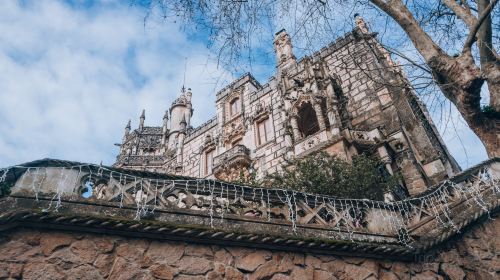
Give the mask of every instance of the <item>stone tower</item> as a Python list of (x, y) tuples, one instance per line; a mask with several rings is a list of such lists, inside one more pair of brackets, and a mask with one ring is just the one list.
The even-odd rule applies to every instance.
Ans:
[(231, 181), (255, 171), (257, 176), (278, 171), (286, 158), (301, 157), (317, 151), (325, 151), (349, 161), (356, 154), (367, 153), (379, 158), (389, 174), (397, 173), (402, 175), (405, 187), (410, 195), (415, 195), (457, 172), (460, 168), (449, 153), (424, 106), (413, 91), (401, 68), (394, 63), (362, 19), (357, 17), (355, 29), (312, 55), (297, 60), (293, 52), (291, 39), (284, 29), (276, 33), (274, 44), (276, 55), (276, 74), (263, 86), (249, 74), (244, 75), (216, 93), (216, 115), (200, 126), (192, 128), (190, 124), (193, 111), (191, 90), (182, 89), (180, 95), (173, 103), (163, 119), (163, 127), (144, 127), (144, 111), (141, 117), (138, 130), (126, 130), (116, 165), (120, 167), (155, 171), (202, 178), (214, 178)]

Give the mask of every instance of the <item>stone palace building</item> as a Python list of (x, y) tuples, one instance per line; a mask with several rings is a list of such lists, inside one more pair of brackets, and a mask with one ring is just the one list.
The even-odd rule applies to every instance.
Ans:
[(218, 92), (216, 100), (216, 115), (197, 128), (191, 127), (191, 120), (194, 110), (191, 101), (195, 97), (190, 89), (182, 89), (180, 95), (165, 113), (162, 126), (152, 127), (144, 126), (145, 112), (141, 114), (138, 129), (131, 130), (130, 120), (126, 127), (115, 167), (144, 170), (202, 178), (214, 178), (231, 181), (254, 172), (259, 176), (265, 173), (277, 172), (285, 158), (299, 157), (321, 150), (348, 160), (354, 155), (364, 153), (376, 155), (382, 160), (390, 174), (401, 173), (410, 196), (421, 192), (455, 173), (461, 169), (447, 150), (428, 113), (413, 91), (400, 66), (394, 63), (366, 26), (362, 19), (358, 18), (354, 30), (310, 56), (297, 60), (292, 51), (292, 41), (284, 29), (275, 35), (274, 46), (277, 60), (276, 73), (263, 86), (250, 74), (245, 74)]

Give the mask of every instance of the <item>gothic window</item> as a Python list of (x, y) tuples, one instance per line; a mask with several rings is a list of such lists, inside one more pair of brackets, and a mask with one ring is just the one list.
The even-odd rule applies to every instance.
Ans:
[(230, 115), (233, 116), (239, 113), (240, 113), (240, 99), (238, 98), (234, 98), (230, 103)]
[(314, 109), (311, 104), (312, 103), (307, 102), (300, 107), (298, 111), (298, 117), (297, 119), (298, 127), (302, 137), (306, 137), (314, 134), (319, 131), (319, 124), (316, 113)]
[(272, 134), (271, 123), (269, 118), (265, 118), (264, 120), (258, 121), (256, 126), (257, 128), (257, 145), (259, 146), (264, 144), (268, 142), (272, 137), (271, 132)]
[(205, 153), (205, 163), (204, 161), (205, 168), (204, 172), (206, 176), (207, 175), (212, 174), (213, 163), (214, 151), (216, 150), (210, 150)]

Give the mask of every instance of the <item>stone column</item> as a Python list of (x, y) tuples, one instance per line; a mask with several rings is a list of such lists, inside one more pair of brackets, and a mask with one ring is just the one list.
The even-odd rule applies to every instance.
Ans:
[(377, 149), (380, 158), (383, 163), (384, 163), (387, 170), (390, 174), (390, 175), (394, 175), (391, 165), (392, 161), (390, 157), (386, 148), (387, 147), (381, 146)]
[(325, 129), (326, 127), (324, 118), (322, 112), (321, 108), (321, 104), (319, 102), (315, 102), (313, 106), (314, 106), (314, 111), (315, 109), (317, 119), (319, 124), (320, 130), (321, 131)]
[(292, 116), (291, 119), (292, 133), (293, 131), (294, 140), (297, 141), (301, 138), (301, 134), (299, 129), (298, 126), (297, 118), (296, 116)]

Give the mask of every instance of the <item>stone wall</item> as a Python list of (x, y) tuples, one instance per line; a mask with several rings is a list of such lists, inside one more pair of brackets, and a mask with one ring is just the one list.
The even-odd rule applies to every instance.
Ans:
[(187, 279), (497, 279), (500, 275), (500, 262), (498, 257), (500, 253), (500, 221), (498, 215), (492, 219), (476, 225), (437, 250), (426, 254), (409, 263), (383, 260), (284, 252), (275, 252), (245, 248), (188, 244), (179, 242), (129, 238), (119, 236), (26, 229), (20, 229), (2, 233), (0, 237), (0, 279)]

